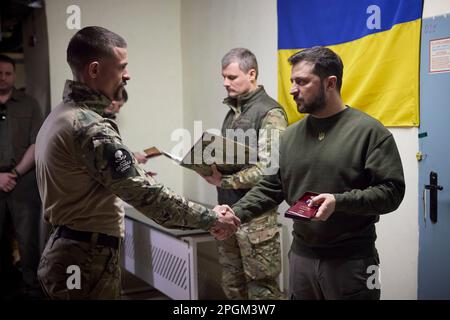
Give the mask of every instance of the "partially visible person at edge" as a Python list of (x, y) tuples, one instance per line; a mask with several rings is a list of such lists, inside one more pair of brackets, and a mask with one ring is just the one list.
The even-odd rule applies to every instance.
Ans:
[[(5, 55), (0, 55), (0, 240), (8, 225), (5, 221), (12, 221), (14, 236), (17, 240), (20, 258), (20, 265), (24, 287), (23, 294), (25, 299), (39, 299), (43, 296), (36, 275), (40, 255), (39, 237), (41, 208), (41, 203), (36, 182), (34, 158), (34, 153), (36, 136), (43, 120), (39, 105), (33, 97), (20, 91), (15, 88), (16, 68), (14, 60)], [(8, 256), (2, 257), (8, 261), (1, 273), (1, 277), (7, 277), (0, 286), (4, 285), (14, 277), (14, 270), (11, 259), (11, 240), (3, 239), (10, 242), (2, 245), (6, 252), (1, 253)], [(12, 286), (20, 289), (12, 291), (21, 292), (18, 282)]]
[[(120, 111), (120, 110), (123, 106), (128, 100), (128, 94), (125, 88), (123, 88), (123, 89), (119, 91), (116, 97), (112, 100), (110, 105), (104, 109), (103, 116), (103, 117), (115, 120), (117, 116), (116, 116)], [(139, 164), (145, 164), (148, 160), (148, 159), (145, 154), (144, 154), (140, 152), (133, 152), (133, 155)], [(152, 176), (156, 175), (156, 173), (152, 172), (148, 172), (146, 173)]]
[(293, 220), (293, 241), (289, 255), (289, 299), (380, 299), (380, 283), (371, 280), (372, 270), (379, 267), (379, 259), (375, 244), (376, 237), (375, 224), (382, 215), (396, 210), (404, 198), (405, 186), (401, 159), (393, 136), (380, 122), (366, 114), (343, 103), (340, 93), (342, 84), (343, 64), (339, 56), (326, 47), (314, 47), (299, 52), (290, 57), (292, 87), (290, 92), (296, 102), (299, 112), (309, 114), (305, 118), (287, 128), (281, 138), (280, 147), (280, 166), (277, 174), (265, 177), (232, 208), (244, 223), (275, 207), (284, 200), (291, 206), (307, 191), (318, 193), (308, 206), (319, 206), (313, 221)]
[[(263, 86), (257, 84), (258, 68), (256, 57), (250, 50), (243, 48), (235, 48), (226, 53), (222, 60), (222, 68), (223, 84), (228, 94), (223, 103), (230, 108), (222, 124), (222, 136), (228, 136), (227, 131), (231, 130), (236, 137), (241, 132), (251, 138), (245, 140), (247, 146), (257, 151), (257, 163), (227, 172), (221, 172), (213, 165), (213, 175), (203, 177), (211, 184), (217, 186), (218, 198), (218, 203), (232, 205), (245, 195), (263, 176), (270, 166), (275, 164), (272, 160), (272, 153), (278, 152), (279, 135), (287, 128), (287, 118), (283, 109), (275, 100), (268, 96)], [(229, 299), (285, 299), (285, 295), (281, 291), (277, 281), (281, 270), (281, 261), (280, 236), (277, 224), (277, 213), (276, 208), (271, 208), (259, 217), (242, 224), (234, 236), (222, 241), (218, 241), (219, 260), (223, 267), (222, 282), (223, 289)]]
[[(222, 230), (224, 238), (236, 231), (240, 221), (227, 209), (223, 209), (218, 206), (212, 210), (188, 201), (146, 175), (136, 163), (136, 159), (123, 143), (115, 122), (100, 116), (130, 78), (127, 69), (127, 45), (122, 37), (104, 28), (95, 26), (81, 29), (70, 40), (67, 50), (67, 59), (75, 80), (66, 82), (62, 103), (55, 107), (45, 121), (38, 135), (36, 143), (36, 171), (39, 190), (43, 203), (45, 219), (54, 226), (55, 230), (48, 240), (39, 264), (38, 278), (46, 294), (52, 299), (118, 299), (120, 295), (119, 247), (124, 234), (124, 211), (121, 199), (161, 225), (171, 228), (191, 227), (209, 230), (214, 227)], [(79, 266), (81, 278), (77, 290), (69, 286), (70, 266)], [(76, 281), (70, 285), (78, 285)]]

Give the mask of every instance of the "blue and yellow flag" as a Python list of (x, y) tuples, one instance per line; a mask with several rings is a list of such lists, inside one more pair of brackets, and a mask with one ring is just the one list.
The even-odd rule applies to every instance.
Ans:
[(419, 72), (420, 34), (423, 0), (278, 0), (278, 100), (285, 108), (291, 124), (302, 117), (297, 111), (296, 105), (289, 93), (290, 87), (290, 66), (287, 60), (290, 56), (301, 49), (317, 46), (326, 46), (333, 50), (342, 58), (344, 65), (343, 86), (341, 92), (344, 103), (364, 111), (381, 121), (385, 126), (419, 126)]

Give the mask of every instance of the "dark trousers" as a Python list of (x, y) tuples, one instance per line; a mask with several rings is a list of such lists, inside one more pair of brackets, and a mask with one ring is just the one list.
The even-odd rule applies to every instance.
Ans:
[(9, 216), (8, 216), (3, 226), (3, 232), (0, 241), (0, 300), (7, 299), (5, 300), (12, 299), (19, 297), (22, 293), (23, 287), (22, 275), (17, 265), (14, 264), (13, 248), (14, 240), (14, 231)]
[(377, 275), (379, 262), (378, 257), (370, 257), (362, 259), (351, 260), (347, 259), (323, 259), (311, 258), (298, 255), (291, 251), (289, 254), (289, 298), (292, 300), (379, 300), (380, 296), (380, 291), (379, 278), (375, 279), (375, 275)]
[(8, 216), (12, 222), (19, 249), (19, 253), (21, 258), (20, 262), (22, 271), (22, 275), (25, 286), (25, 294), (32, 296), (40, 296), (41, 292), (39, 284), (37, 280), (37, 268), (39, 263), (40, 253), (40, 240), (39, 233), (41, 218), (41, 204), (34, 176), (34, 170), (25, 175), (22, 179), (16, 186), (14, 190), (9, 193), (0, 193), (0, 240), (2, 236)]

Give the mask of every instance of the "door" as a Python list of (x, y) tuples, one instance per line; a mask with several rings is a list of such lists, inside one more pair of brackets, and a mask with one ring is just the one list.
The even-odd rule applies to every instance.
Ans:
[(418, 299), (450, 299), (450, 16), (424, 19), (422, 26), (420, 77), (420, 117), (419, 140), (420, 153), (418, 153), (419, 167), (419, 259), (418, 282)]

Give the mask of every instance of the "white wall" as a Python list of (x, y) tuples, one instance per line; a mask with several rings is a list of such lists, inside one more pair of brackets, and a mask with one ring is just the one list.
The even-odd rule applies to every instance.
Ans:
[(423, 18), (427, 18), (444, 14), (450, 14), (450, 1), (446, 0), (424, 0), (423, 17)]
[[(71, 36), (78, 30), (69, 30), (66, 26), (67, 13), (66, 9), (69, 5), (76, 4), (81, 8), (81, 27), (96, 25), (105, 27), (123, 36), (128, 43), (129, 71), (131, 78), (127, 86), (129, 100), (119, 115), (118, 121), (124, 143), (134, 151), (141, 150), (154, 145), (166, 149), (171, 146), (170, 135), (173, 130), (182, 126), (182, 96), (180, 18), (180, 0), (134, 0), (129, 2), (120, 0), (80, 0), (75, 2), (71, 0), (46, 0), (50, 61), (51, 103), (53, 107), (61, 101), (63, 86), (66, 79), (73, 79), (66, 61), (66, 49)], [(182, 169), (164, 159), (154, 159), (147, 164), (146, 168), (158, 172), (157, 179), (178, 192), (182, 192)]]
[(389, 128), (395, 138), (402, 160), (405, 175), (406, 191), (404, 199), (398, 210), (394, 212), (380, 217), (380, 221), (376, 226), (378, 238), (376, 244), (380, 256), (381, 264), (381, 273), (382, 299), (417, 299), (418, 246), (418, 166), (415, 155), (418, 150), (418, 132), (417, 128)]

